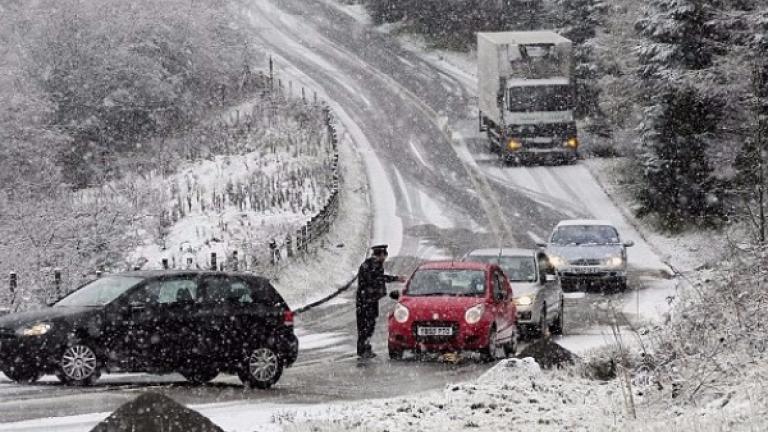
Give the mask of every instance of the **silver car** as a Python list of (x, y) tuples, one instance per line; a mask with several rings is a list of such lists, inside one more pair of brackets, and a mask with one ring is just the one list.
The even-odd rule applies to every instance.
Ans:
[(506, 274), (512, 286), (514, 299), (517, 309), (517, 323), (522, 335), (527, 336), (542, 335), (548, 330), (555, 334), (561, 334), (563, 327), (563, 292), (558, 279), (545, 254), (530, 249), (502, 248), (500, 249), (482, 249), (472, 251), (464, 257), (464, 261), (471, 261), (498, 264)]
[(627, 287), (627, 257), (626, 248), (634, 245), (632, 241), (622, 242), (617, 229), (610, 222), (601, 220), (566, 220), (560, 222), (554, 229), (548, 243), (541, 244), (560, 277), (564, 291), (585, 291), (591, 288), (597, 288), (602, 291), (624, 291)]

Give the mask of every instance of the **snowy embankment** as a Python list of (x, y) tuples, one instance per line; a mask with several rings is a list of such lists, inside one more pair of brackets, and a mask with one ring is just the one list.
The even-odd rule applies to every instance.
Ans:
[(358, 267), (365, 257), (368, 249), (372, 217), (366, 171), (360, 155), (356, 151), (352, 136), (346, 130), (344, 124), (336, 124), (339, 140), (339, 167), (341, 171), (340, 198), (340, 207), (337, 217), (329, 231), (319, 243), (311, 247), (310, 252), (295, 259), (281, 268), (272, 277), (273, 282), (290, 306), (296, 309), (325, 297), (354, 278)]
[[(129, 254), (129, 261), (147, 269), (162, 268), (164, 259), (171, 268), (211, 268), (211, 255), (215, 253), (218, 267), (232, 270), (236, 265), (239, 270), (254, 271), (269, 277), (294, 309), (326, 296), (350, 280), (367, 247), (370, 213), (367, 197), (366, 174), (350, 137), (342, 125), (334, 123), (337, 131), (340, 206), (327, 234), (309, 244), (303, 253), (298, 252), (295, 233), (319, 211), (328, 199), (332, 175), (331, 162), (334, 152), (324, 128), (317, 130), (317, 123), (303, 126), (288, 118), (275, 123), (275, 130), (259, 131), (259, 135), (244, 133), (236, 147), (246, 151), (225, 156), (217, 156), (184, 165), (173, 175), (162, 178), (136, 179), (133, 188), (147, 190), (158, 198), (152, 213), (135, 231), (139, 246)], [(272, 265), (269, 244), (273, 239), (281, 248), (281, 261)], [(288, 258), (285, 244), (287, 234), (292, 237), (293, 257)]]
[(531, 358), (503, 360), (474, 382), (447, 385), (444, 389), (408, 397), (331, 406), (320, 417), (311, 412), (277, 418), (286, 431), (384, 431), (411, 430), (443, 432), (473, 429), (488, 431), (507, 430), (511, 427), (516, 430), (558, 431), (565, 430), (605, 430), (613, 428), (622, 429), (625, 409), (620, 386), (615, 382), (591, 382), (575, 374), (575, 370), (542, 373), (537, 364)]

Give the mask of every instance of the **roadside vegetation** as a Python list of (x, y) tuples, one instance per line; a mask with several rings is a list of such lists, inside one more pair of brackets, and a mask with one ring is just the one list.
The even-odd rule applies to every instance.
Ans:
[[(70, 1), (35, 0), (0, 2), (0, 275), (18, 272), (19, 290), (10, 294), (4, 281), (0, 294), (14, 308), (33, 307), (54, 294), (53, 269), (62, 269), (62, 287), (71, 288), (97, 271), (124, 270), (137, 263), (129, 261), (137, 247), (166, 246), (168, 232), (191, 211), (208, 218), (236, 209), (248, 212), (273, 214), (288, 211), (300, 215), (315, 211), (326, 192), (327, 141), (322, 107), (295, 100), (281, 90), (278, 83), (256, 69), (267, 65), (267, 58), (249, 44), (249, 29), (228, 2), (202, 1)], [(235, 173), (223, 167), (215, 179), (175, 175), (179, 170), (232, 157), (247, 156), (257, 161)], [(192, 229), (189, 242), (207, 244), (233, 226), (212, 223)], [(279, 189), (284, 192), (271, 202), (263, 193)], [(275, 175), (276, 166), (289, 172), (285, 177)], [(253, 231), (270, 228), (268, 224), (255, 226)]]

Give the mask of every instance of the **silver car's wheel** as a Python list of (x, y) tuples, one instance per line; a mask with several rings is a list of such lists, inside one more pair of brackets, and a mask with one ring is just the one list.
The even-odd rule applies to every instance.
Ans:
[(268, 347), (261, 347), (252, 350), (244, 362), (242, 368), (240, 375), (241, 380), (245, 383), (261, 389), (265, 389), (271, 387), (280, 377), (282, 373), (283, 365), (279, 355), (276, 351)]
[(88, 346), (83, 344), (76, 344), (67, 347), (62, 355), (60, 362), (60, 372), (63, 379), (67, 384), (82, 385), (90, 384), (97, 379), (99, 375), (97, 354)]

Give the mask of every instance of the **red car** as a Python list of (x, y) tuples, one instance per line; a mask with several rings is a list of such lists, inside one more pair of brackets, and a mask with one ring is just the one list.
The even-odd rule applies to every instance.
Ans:
[(388, 318), (388, 346), (390, 359), (401, 359), (405, 350), (438, 352), (478, 351), (488, 360), (503, 358), (515, 353), (517, 341), (516, 310), (510, 285), (502, 270), (495, 264), (468, 262), (430, 262), (420, 265), (410, 278), (402, 294), (395, 290), (389, 296), (398, 301)]

